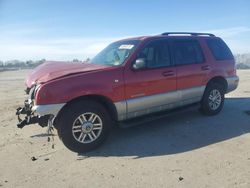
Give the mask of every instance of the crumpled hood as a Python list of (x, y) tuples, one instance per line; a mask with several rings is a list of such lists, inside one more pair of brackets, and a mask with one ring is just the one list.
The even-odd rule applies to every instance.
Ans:
[(36, 83), (44, 83), (51, 80), (61, 77), (71, 74), (88, 72), (96, 70), (100, 70), (102, 69), (109, 68), (110, 66), (94, 64), (86, 63), (77, 63), (69, 62), (49, 61), (51, 62), (46, 62), (40, 65), (30, 72), (26, 79), (26, 85), (29, 89), (30, 88)]

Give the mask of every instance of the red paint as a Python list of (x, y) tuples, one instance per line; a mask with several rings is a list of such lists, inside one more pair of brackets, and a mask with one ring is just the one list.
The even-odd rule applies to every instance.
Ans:
[(52, 62), (46, 62), (34, 69), (29, 75), (26, 80), (26, 84), (29, 88), (33, 86), (36, 81), (37, 84), (42, 83), (44, 83), (51, 80), (67, 75), (71, 74), (88, 72), (103, 69), (108, 68), (108, 66), (92, 64), (83, 63), (63, 62), (55, 62), (50, 61)]
[(42, 83), (42, 85), (38, 91), (35, 98), (36, 104), (46, 104), (65, 103), (77, 97), (88, 95), (95, 95), (104, 96), (114, 102), (122, 101), (128, 99), (144, 96), (146, 96), (174, 91), (179, 89), (183, 89), (198, 86), (206, 85), (209, 80), (216, 76), (228, 77), (236, 74), (234, 61), (228, 61), (216, 62), (206, 44), (204, 36), (194, 38), (198, 39), (203, 50), (206, 61), (201, 64), (177, 66), (164, 68), (145, 70), (140, 70), (136, 71), (131, 68), (133, 63), (136, 59), (136, 55), (147, 41), (162, 38), (172, 38), (176, 37), (180, 38), (191, 37), (189, 36), (160, 36), (143, 37), (135, 38), (142, 41), (132, 55), (128, 58), (124, 64), (120, 66), (109, 66), (90, 64), (55, 62), (47, 62), (37, 67), (27, 78), (26, 83), (27, 87), (32, 87), (36, 81), (37, 84)]

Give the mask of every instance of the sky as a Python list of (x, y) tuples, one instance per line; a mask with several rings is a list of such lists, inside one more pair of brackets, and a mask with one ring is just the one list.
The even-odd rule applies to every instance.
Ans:
[(79, 0), (0, 0), (0, 60), (6, 61), (15, 59), (24, 60), (36, 60), (45, 58), (47, 60), (71, 60), (76, 58), (80, 60), (92, 57), (111, 42), (124, 38), (136, 36), (151, 35), (156, 35), (164, 32), (173, 31), (210, 32), (222, 37), (232, 50), (234, 54), (250, 52), (250, 0), (191, 0), (187, 1), (181, 0), (125, 0), (127, 1), (113, 0), (98, 1), (96, 0), (85, 1)]

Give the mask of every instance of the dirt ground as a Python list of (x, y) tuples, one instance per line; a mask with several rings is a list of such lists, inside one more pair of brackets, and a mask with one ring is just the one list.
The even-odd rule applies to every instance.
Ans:
[[(67, 150), (55, 134), (55, 149), (52, 148), (52, 142), (47, 142), (46, 129), (35, 125), (26, 127), (21, 130), (16, 128), (17, 120), (15, 116), (15, 109), (22, 104), (25, 97), (24, 90), (24, 79), (29, 70), (0, 72), (0, 187), (110, 187), (183, 187), (187, 188), (214, 187), (250, 187), (250, 111), (250, 92), (250, 71), (238, 71), (240, 78), (240, 85), (237, 90), (227, 95), (223, 111), (218, 116), (208, 117), (201, 115), (196, 109), (183, 112), (155, 121), (138, 126), (124, 129), (115, 129), (105, 144), (97, 150), (84, 155), (78, 155)], [(32, 156), (38, 160), (32, 161)]]

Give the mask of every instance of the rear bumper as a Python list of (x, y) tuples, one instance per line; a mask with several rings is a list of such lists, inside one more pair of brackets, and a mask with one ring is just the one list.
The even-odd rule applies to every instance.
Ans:
[(227, 93), (228, 93), (234, 90), (238, 87), (239, 81), (239, 77), (237, 76), (232, 76), (234, 77), (230, 77), (226, 78), (228, 85), (226, 94)]

